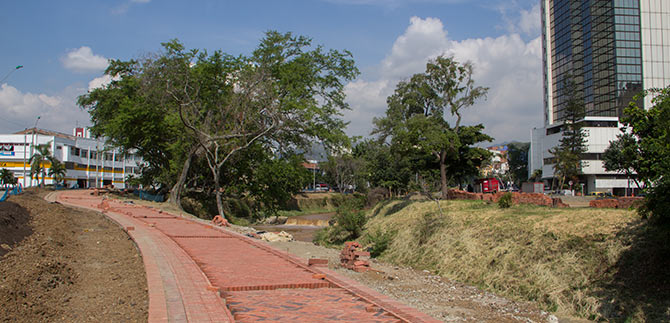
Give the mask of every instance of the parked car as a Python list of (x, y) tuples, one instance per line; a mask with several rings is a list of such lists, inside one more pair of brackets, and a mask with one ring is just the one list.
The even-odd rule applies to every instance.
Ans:
[(316, 184), (315, 191), (320, 192), (325, 192), (329, 191), (329, 189), (328, 184), (324, 184), (322, 183), (320, 184)]

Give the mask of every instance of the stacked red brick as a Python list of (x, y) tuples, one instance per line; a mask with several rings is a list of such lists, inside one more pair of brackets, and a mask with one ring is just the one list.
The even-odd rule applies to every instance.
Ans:
[[(560, 198), (552, 198), (540, 193), (527, 193), (511, 192), (513, 204), (532, 204), (541, 206), (560, 207), (568, 207), (568, 205), (563, 203)], [(448, 198), (451, 199), (476, 200), (481, 200), (493, 202), (497, 202), (506, 192), (499, 192), (494, 194), (474, 193), (458, 190), (448, 190)]]
[(589, 207), (600, 208), (616, 208), (627, 209), (631, 207), (637, 207), (641, 202), (644, 199), (640, 197), (620, 197), (615, 199), (607, 199), (593, 200), (589, 202)]
[(369, 257), (371, 253), (361, 250), (362, 246), (356, 241), (345, 242), (345, 246), (340, 255), (341, 264), (342, 266), (357, 272), (364, 272), (370, 269), (369, 261), (365, 260), (359, 259), (359, 257)]

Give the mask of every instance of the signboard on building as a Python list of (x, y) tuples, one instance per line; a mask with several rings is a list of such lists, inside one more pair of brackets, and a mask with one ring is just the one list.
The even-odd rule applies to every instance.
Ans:
[(14, 144), (8, 143), (3, 143), (1, 144), (0, 145), (0, 156), (15, 156), (14, 148)]

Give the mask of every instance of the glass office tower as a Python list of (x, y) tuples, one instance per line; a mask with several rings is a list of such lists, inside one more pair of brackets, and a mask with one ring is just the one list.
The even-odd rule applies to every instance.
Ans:
[[(546, 150), (558, 144), (562, 124), (566, 117), (564, 111), (566, 100), (571, 94), (564, 90), (565, 79), (572, 78), (577, 85), (578, 97), (582, 98), (586, 109), (585, 125), (588, 136), (588, 151), (584, 157), (584, 183), (589, 191), (609, 191), (628, 186), (628, 181), (615, 174), (604, 171), (600, 156), (619, 132), (618, 120), (624, 109), (634, 97), (644, 89), (655, 87), (665, 87), (670, 85), (670, 0), (542, 0), (542, 36), (544, 76), (544, 128), (534, 128), (531, 133), (531, 151), (529, 173), (536, 169), (542, 169), (544, 179), (553, 177), (553, 159)], [(652, 98), (646, 98), (641, 104), (648, 108)]]

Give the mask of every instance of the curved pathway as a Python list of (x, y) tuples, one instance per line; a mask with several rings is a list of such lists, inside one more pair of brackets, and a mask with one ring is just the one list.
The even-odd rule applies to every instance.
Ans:
[(143, 257), (147, 275), (149, 296), (149, 322), (253, 322), (266, 320), (284, 322), (322, 322), (335, 321), (358, 322), (435, 322), (435, 319), (390, 299), (368, 288), (342, 277), (327, 269), (308, 266), (305, 260), (294, 257), (258, 241), (202, 221), (166, 213), (156, 209), (92, 195), (90, 190), (70, 190), (52, 194), (47, 198), (67, 205), (100, 211), (123, 227), (136, 243)]

